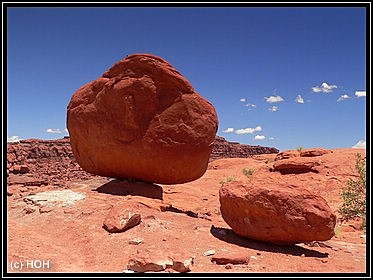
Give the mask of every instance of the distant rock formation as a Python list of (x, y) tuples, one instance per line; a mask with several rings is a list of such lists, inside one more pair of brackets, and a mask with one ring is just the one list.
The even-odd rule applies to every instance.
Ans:
[[(74, 157), (70, 144), (70, 137), (54, 140), (29, 139), (14, 143), (7, 143), (7, 172), (9, 176), (8, 183), (13, 184), (17, 183), (32, 184), (63, 184), (66, 182), (77, 179), (87, 179), (97, 176), (86, 172), (81, 168)], [(264, 153), (277, 153), (278, 149), (265, 147), (245, 145), (226, 141), (223, 137), (216, 136), (210, 161), (222, 158), (235, 158), (233, 157), (245, 158)], [(33, 176), (34, 180), (25, 179), (19, 180), (19, 178), (15, 179), (12, 175), (21, 175)]]
[(151, 182), (165, 184), (177, 184), (193, 181), (201, 177), (207, 169), (209, 159), (218, 125), (218, 120), (216, 112), (212, 104), (195, 91), (192, 86), (175, 68), (162, 58), (148, 54), (133, 54), (117, 62), (99, 78), (83, 86), (74, 93), (67, 109), (67, 128), (70, 134), (72, 150), (77, 161), (85, 171), (101, 176), (121, 178), (131, 178)]
[(238, 142), (229, 142), (224, 137), (216, 136), (214, 144), (213, 150), (210, 156), (210, 161), (222, 158), (247, 158), (253, 156), (253, 155), (264, 154), (278, 153), (279, 151), (278, 149), (271, 147), (255, 146), (237, 143)]
[[(34, 185), (63, 184), (75, 179), (88, 179), (94, 176), (83, 171), (76, 161), (71, 149), (69, 136), (62, 139), (52, 140), (31, 139), (23, 140), (17, 143), (7, 143), (7, 164), (8, 184)], [(24, 177), (16, 176), (20, 174)]]

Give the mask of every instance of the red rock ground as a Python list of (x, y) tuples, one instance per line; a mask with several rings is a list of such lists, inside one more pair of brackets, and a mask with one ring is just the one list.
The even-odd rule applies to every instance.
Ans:
[[(257, 155), (252, 158), (239, 158), (221, 159), (210, 162), (208, 171), (199, 179), (189, 183), (177, 185), (153, 185), (141, 182), (122, 181), (101, 177), (93, 177), (89, 179), (68, 181), (63, 185), (42, 185), (38, 187), (18, 184), (8, 186), (7, 207), (7, 256), (8, 272), (122, 272), (127, 269), (127, 262), (135, 255), (146, 254), (155, 260), (167, 256), (175, 256), (182, 261), (192, 257), (191, 272), (366, 272), (366, 233), (360, 229), (361, 220), (341, 221), (338, 210), (342, 203), (340, 192), (346, 185), (346, 180), (355, 176), (355, 156), (358, 151), (365, 156), (365, 149), (336, 149), (331, 153), (320, 156), (321, 163), (318, 167), (319, 173), (310, 172), (297, 174), (276, 175), (279, 181), (302, 186), (324, 197), (337, 216), (338, 220), (335, 230), (336, 234), (331, 240), (290, 246), (278, 246), (254, 241), (240, 237), (233, 233), (220, 215), (218, 191), (222, 181), (229, 177), (243, 181), (266, 179), (262, 172), (255, 172), (255, 170), (272, 167), (276, 154)], [(103, 223), (112, 206), (123, 204), (138, 211), (142, 218), (141, 223), (122, 233), (109, 233), (103, 227)], [(42, 192), (63, 189), (84, 194), (86, 198), (69, 205), (39, 206), (24, 198), (29, 195)], [(218, 264), (211, 262), (212, 257), (227, 257), (232, 255), (249, 260), (248, 264)], [(241, 172), (246, 167), (252, 168), (254, 172), (250, 179)], [(142, 239), (140, 244), (128, 244), (135, 238)], [(208, 250), (215, 250), (214, 255), (205, 255)], [(41, 263), (36, 261), (44, 261), (44, 269)], [(174, 270), (166, 269), (169, 273)]]

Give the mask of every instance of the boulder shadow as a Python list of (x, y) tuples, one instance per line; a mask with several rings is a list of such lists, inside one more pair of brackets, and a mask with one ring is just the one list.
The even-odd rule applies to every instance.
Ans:
[(93, 190), (98, 192), (103, 193), (122, 196), (132, 195), (133, 196), (141, 196), (156, 199), (163, 200), (163, 191), (162, 187), (153, 183), (146, 182), (140, 181), (135, 181), (124, 179), (113, 179), (113, 180)]
[(322, 258), (327, 258), (329, 254), (327, 253), (322, 253), (315, 250), (304, 248), (300, 246), (296, 245), (288, 245), (284, 246), (268, 243), (258, 241), (247, 238), (240, 236), (233, 232), (233, 230), (226, 228), (222, 228), (216, 227), (212, 225), (210, 232), (214, 237), (226, 242), (240, 246), (260, 251), (265, 251), (269, 252), (287, 254), (297, 256), (311, 257)]

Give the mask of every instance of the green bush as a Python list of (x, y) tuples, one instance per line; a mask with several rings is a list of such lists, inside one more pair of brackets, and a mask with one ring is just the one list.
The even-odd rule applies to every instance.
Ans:
[(248, 167), (247, 167), (243, 169), (243, 172), (246, 177), (251, 178), (252, 175), (254, 171), (252, 168)]
[(354, 180), (350, 178), (347, 182), (347, 187), (341, 191), (341, 195), (344, 202), (339, 211), (342, 216), (342, 218), (347, 220), (352, 218), (359, 217), (363, 218), (362, 229), (366, 228), (366, 160), (362, 158), (361, 154), (357, 153), (356, 156), (355, 168), (358, 173), (358, 178)]
[(220, 181), (220, 184), (224, 185), (222, 184), (229, 182), (236, 181), (236, 177), (232, 176), (228, 176), (226, 177)]

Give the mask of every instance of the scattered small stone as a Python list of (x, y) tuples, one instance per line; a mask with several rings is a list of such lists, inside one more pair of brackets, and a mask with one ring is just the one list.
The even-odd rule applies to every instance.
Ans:
[(203, 253), (204, 256), (207, 256), (214, 255), (216, 251), (212, 249), (213, 250), (209, 250)]
[(24, 208), (25, 213), (28, 214), (32, 213), (36, 211), (36, 209), (31, 207), (28, 207)]
[(215, 256), (211, 258), (211, 262), (214, 262), (219, 265), (232, 264), (234, 265), (239, 264), (248, 264), (250, 260), (250, 259), (248, 256), (240, 254), (234, 253), (225, 253), (220, 256)]
[(257, 260), (257, 257), (253, 256), (251, 256), (251, 258)]
[(77, 211), (76, 210), (67, 208), (68, 209), (65, 209), (63, 210), (64, 214), (73, 214)]
[(127, 206), (123, 205), (115, 205), (110, 211), (106, 217), (103, 223), (103, 225), (104, 229), (108, 231), (108, 232), (115, 233), (123, 232), (137, 225), (141, 222), (141, 215), (125, 208)]
[(40, 214), (44, 213), (48, 213), (54, 210), (54, 208), (52, 207), (41, 207), (39, 208), (39, 212)]
[(231, 264), (227, 264), (226, 266), (225, 264), (225, 269), (232, 269), (232, 265)]
[(130, 244), (133, 245), (140, 245), (138, 244), (142, 243), (143, 240), (139, 238), (134, 238), (136, 239), (133, 239), (127, 242)]
[(366, 235), (360, 235), (360, 238), (366, 238)]
[(301, 257), (305, 257), (305, 254), (301, 254)]
[(169, 272), (175, 271), (180, 272), (187, 272), (191, 271), (191, 267), (193, 263), (194, 256), (189, 257), (181, 253), (174, 253), (171, 255), (165, 255), (157, 251), (151, 251), (147, 249), (138, 249), (136, 254), (132, 255), (129, 260), (127, 264), (127, 270), (131, 270), (137, 272), (158, 272), (162, 271)]
[(193, 263), (193, 257), (191, 257), (183, 261), (178, 260), (174, 258), (172, 258), (172, 269), (178, 272), (187, 272), (191, 270), (191, 267)]

